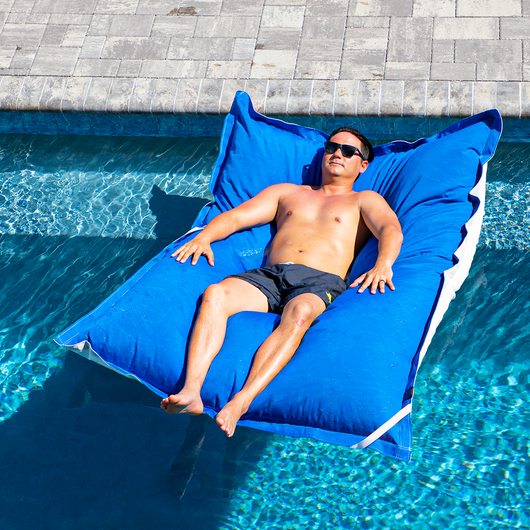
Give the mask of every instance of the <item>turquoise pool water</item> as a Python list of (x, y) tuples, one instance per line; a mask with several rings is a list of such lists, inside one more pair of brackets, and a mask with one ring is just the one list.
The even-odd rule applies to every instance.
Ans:
[(529, 234), (529, 144), (502, 143), (488, 171), (486, 217), (479, 247), (470, 275), (441, 323), (419, 373), (413, 410), (414, 448), (412, 463), (396, 462), (369, 451), (357, 452), (304, 439), (292, 439), (239, 428), (234, 438), (227, 441), (209, 418), (170, 417), (158, 409), (158, 399), (139, 385), (54, 346), (50, 338), (101, 301), (167, 243), (185, 231), (208, 196), (207, 181), (217, 153), (217, 140), (196, 138), (124, 138), (0, 135), (0, 474), (0, 529), (180, 528), (184, 529), (297, 528), (529, 528), (530, 450), (530, 378), (528, 297), (525, 290), (530, 275)]

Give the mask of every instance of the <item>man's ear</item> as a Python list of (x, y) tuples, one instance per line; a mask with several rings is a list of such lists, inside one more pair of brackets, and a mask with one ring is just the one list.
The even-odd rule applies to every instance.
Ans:
[(363, 173), (367, 168), (369, 164), (370, 163), (366, 160), (363, 160), (360, 167), (359, 173)]

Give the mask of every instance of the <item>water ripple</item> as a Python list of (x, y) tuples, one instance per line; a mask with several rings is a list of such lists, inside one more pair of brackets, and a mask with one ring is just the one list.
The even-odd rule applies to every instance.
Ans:
[(76, 235), (110, 237), (155, 238), (154, 230), (157, 220), (148, 205), (154, 185), (167, 194), (189, 197), (211, 198), (207, 185), (217, 153), (217, 139), (123, 139), (116, 152), (111, 152), (103, 146), (109, 143), (108, 139), (87, 138), (80, 155), (75, 156), (75, 147), (82, 147), (74, 141), (74, 145), (59, 144), (57, 139), (51, 140), (57, 150), (55, 160), (50, 152), (51, 146), (44, 147), (32, 138), (22, 137), (16, 141), (8, 137), (13, 153), (5, 145), (0, 154), (0, 234), (34, 234), (44, 236)]
[[(449, 308), (428, 351), (418, 377), (413, 408), (414, 446), (412, 463), (396, 462), (370, 451), (358, 452), (309, 440), (270, 436), (258, 462), (240, 479), (223, 506), (228, 511), (220, 528), (400, 528), (529, 527), (530, 523), (526, 499), (530, 484), (530, 443), (528, 438), (530, 394), (530, 324), (528, 320), (530, 301), (521, 286), (530, 283), (529, 228), (527, 164), (512, 145), (505, 149), (512, 155), (503, 172), (501, 163), (493, 164), (487, 189), (485, 221), (479, 248), (468, 279)], [(163, 242), (153, 239), (156, 219), (147, 202), (154, 184), (168, 194), (207, 198), (206, 182), (216, 155), (216, 141), (185, 139), (147, 139), (39, 138), (6, 135), (0, 143), (0, 275), (3, 285), (0, 295), (0, 422), (10, 417), (63, 363), (64, 353), (50, 341), (53, 336), (97, 305), (160, 249)]]
[[(92, 168), (93, 162), (84, 164), (83, 170), (61, 167), (46, 173), (25, 167), (3, 172), (0, 184), (0, 234), (34, 234), (44, 236), (75, 235), (109, 237), (125, 237), (143, 239), (155, 238), (156, 217), (148, 205), (154, 185), (168, 194), (190, 197), (211, 198), (207, 185), (215, 153), (213, 140), (202, 140), (198, 146), (188, 146), (189, 152), (175, 157), (163, 172), (146, 172), (144, 168), (135, 167), (128, 169), (127, 157), (112, 156), (109, 161), (100, 154), (100, 168)], [(485, 214), (479, 245), (497, 249), (511, 248), (530, 249), (530, 185), (495, 181), (487, 184)], [(210, 156), (199, 158), (206, 148), (211, 149)]]
[[(513, 295), (495, 301), (495, 294), (502, 285), (509, 284), (512, 267), (519, 266), (526, 271), (530, 270), (530, 259), (520, 251), (496, 251), (480, 249), (470, 276), (446, 315), (430, 347), (418, 377), (413, 408), (414, 435), (412, 463), (397, 462), (369, 451), (361, 452), (304, 439), (294, 439), (278, 436), (271, 437), (259, 461), (231, 497), (229, 521), (223, 528), (240, 528), (250, 526), (265, 528), (432, 528), (496, 527), (527, 528), (530, 522), (526, 499), (530, 483), (530, 451), (528, 407), (530, 403), (530, 324), (527, 317), (501, 329), (483, 324), (492, 314), (501, 322), (512, 322), (514, 315), (524, 313), (525, 295)], [(487, 314), (474, 304), (482, 301), (492, 310)], [(499, 336), (493, 342), (489, 330)]]
[(507, 248), (530, 249), (530, 186), (526, 184), (511, 184), (499, 181), (487, 183), (485, 215), (479, 244), (492, 248), (502, 249)]
[[(64, 353), (53, 346), (52, 337), (99, 303), (124, 281), (137, 264), (146, 260), (146, 252), (155, 245), (161, 250), (162, 245), (155, 243), (155, 228), (160, 220), (150, 208), (149, 199), (155, 186), (159, 193), (192, 197), (208, 197), (207, 183), (217, 154), (217, 139), (103, 138), (53, 137), (1, 135), (0, 164), (0, 277), (3, 283), (0, 293), (1, 320), (0, 333), (0, 421), (7, 419), (62, 365)], [(190, 212), (182, 210), (179, 214), (181, 218), (190, 217)], [(179, 226), (179, 219), (171, 218), (172, 225)], [(178, 207), (191, 209), (181, 200)]]

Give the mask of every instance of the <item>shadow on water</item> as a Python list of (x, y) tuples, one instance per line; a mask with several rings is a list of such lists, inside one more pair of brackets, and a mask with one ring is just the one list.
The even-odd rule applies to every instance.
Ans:
[(231, 492), (257, 457), (268, 436), (241, 427), (233, 439), (227, 439), (207, 415), (192, 418), (166, 415), (159, 407), (159, 398), (140, 385), (69, 352), (63, 368), (46, 382), (42, 391), (34, 393), (15, 415), (0, 426), (0, 451), (2, 482), (0, 487), (1, 525), (5, 529), (110, 528), (160, 528), (177, 525), (181, 529), (219, 529)]
[[(25, 529), (161, 528), (165, 527), (216, 529), (222, 524), (232, 492), (258, 460), (270, 435), (240, 427), (232, 439), (227, 439), (212, 419), (202, 416), (193, 418), (168, 415), (159, 408), (160, 398), (141, 385), (71, 353), (65, 353), (52, 343), (52, 337), (96, 306), (153, 256), (188, 228), (206, 200), (170, 196), (155, 188), (150, 204), (158, 222), (155, 231), (162, 239), (144, 240), (73, 237), (0, 236), (1, 253), (0, 275), (5, 287), (2, 294), (2, 365), (14, 367), (7, 385), (9, 390), (25, 392), (30, 396), (0, 427), (0, 527), (12, 530)], [(32, 373), (22, 378), (15, 354), (23, 341), (31, 367), (42, 366), (51, 357), (60, 358), (62, 366), (36, 384), (39, 373)]]
[(167, 194), (155, 184), (151, 191), (151, 197), (149, 201), (149, 206), (157, 221), (154, 231), (158, 239), (168, 239), (172, 240), (187, 232), (192, 225), (198, 213), (202, 207), (209, 202), (205, 199)]

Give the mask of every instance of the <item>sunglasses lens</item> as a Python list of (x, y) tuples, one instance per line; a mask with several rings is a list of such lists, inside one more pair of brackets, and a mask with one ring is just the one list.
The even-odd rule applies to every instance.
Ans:
[(339, 144), (338, 144), (334, 142), (326, 142), (325, 145), (325, 152), (328, 154), (333, 154), (339, 148)]
[(356, 149), (353, 147), (349, 145), (341, 145), (341, 151), (343, 156), (347, 158), (350, 158), (356, 153)]

